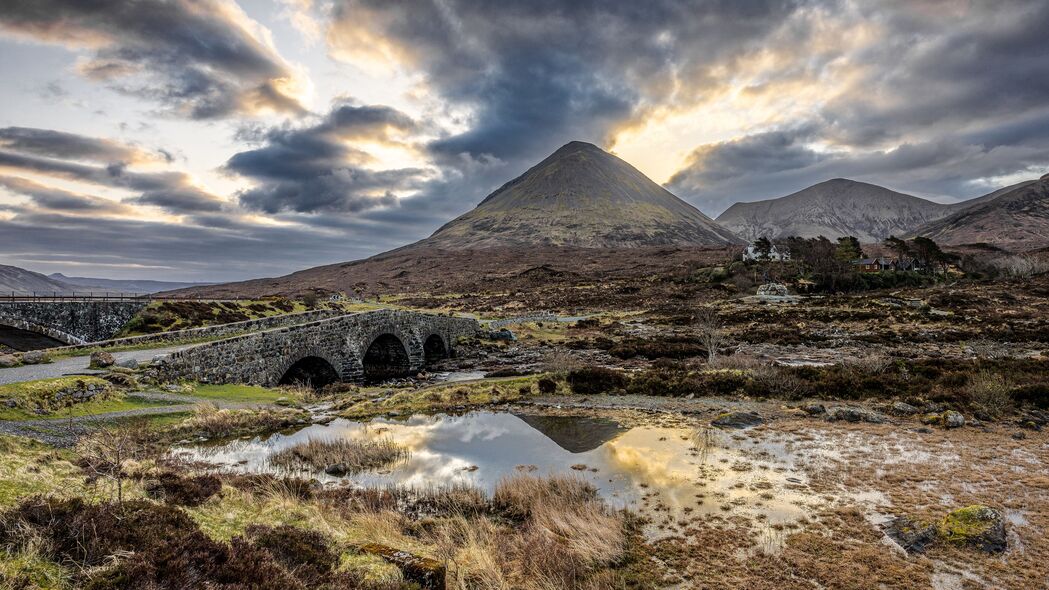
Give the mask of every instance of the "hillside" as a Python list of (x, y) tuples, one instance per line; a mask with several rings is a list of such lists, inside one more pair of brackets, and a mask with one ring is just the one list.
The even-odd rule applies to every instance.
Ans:
[(208, 283), (195, 283), (149, 280), (125, 279), (111, 279), (88, 277), (68, 277), (58, 272), (47, 276), (54, 280), (73, 286), (79, 291), (101, 291), (131, 293), (150, 293), (205, 285)]
[(954, 210), (952, 206), (940, 204), (871, 184), (838, 178), (820, 183), (784, 197), (754, 202), (734, 204), (717, 218), (717, 222), (743, 238), (751, 240), (761, 237), (778, 238), (790, 236), (815, 237), (821, 235), (832, 239), (848, 235), (856, 236), (861, 242), (877, 242), (890, 235), (903, 234), (921, 225), (948, 215)]
[(1021, 184), (1016, 188), (989, 200), (981, 200), (948, 216), (917, 228), (912, 234), (931, 238), (939, 243), (953, 245), (981, 243), (989, 243), (1008, 250), (1025, 251), (1049, 247), (1049, 173), (1037, 181)]
[(13, 293), (20, 294), (29, 294), (35, 292), (42, 294), (57, 293), (61, 294), (73, 291), (73, 286), (53, 279), (41, 274), (14, 266), (0, 265), (0, 295)]
[(718, 246), (739, 242), (738, 238), (696, 209), (657, 184), (629, 164), (589, 143), (571, 141), (519, 177), (509, 182), (485, 198), (476, 208), (446, 224), (417, 245), (451, 250), (542, 245), (593, 248), (624, 248), (671, 245), (682, 246)]

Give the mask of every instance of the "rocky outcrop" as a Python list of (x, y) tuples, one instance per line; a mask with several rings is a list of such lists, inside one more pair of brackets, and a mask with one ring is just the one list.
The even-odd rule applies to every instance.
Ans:
[(711, 423), (711, 425), (722, 428), (730, 428), (741, 429), (756, 426), (764, 423), (764, 419), (758, 414), (754, 412), (745, 412), (737, 411), (724, 413), (715, 418)]
[(939, 535), (945, 542), (973, 547), (989, 553), (999, 553), (1005, 551), (1008, 546), (1004, 519), (999, 511), (986, 506), (980, 505), (973, 505), (952, 511), (943, 519), (938, 528)]

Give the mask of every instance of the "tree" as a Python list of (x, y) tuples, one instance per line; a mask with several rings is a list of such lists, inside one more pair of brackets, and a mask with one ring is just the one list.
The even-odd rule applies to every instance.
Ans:
[[(93, 431), (80, 439), (75, 449), (76, 454), (79, 458), (78, 464), (94, 479), (106, 479), (114, 484), (117, 503), (121, 504), (123, 500), (123, 480), (127, 475), (125, 468), (128, 461), (139, 461), (158, 456), (159, 450), (147, 425), (142, 424), (120, 425), (101, 424), (92, 427)], [(78, 436), (85, 433), (73, 431), (74, 425), (70, 419), (71, 435)]]
[(771, 257), (772, 248), (773, 246), (771, 242), (768, 238), (763, 236), (754, 242), (754, 249), (757, 255), (760, 260), (769, 260)]
[(725, 345), (728, 341), (727, 335), (723, 332), (721, 323), (715, 310), (709, 309), (703, 309), (696, 316), (694, 323), (700, 340), (708, 352), (708, 362), (712, 362), (717, 354), (718, 349)]
[(835, 256), (839, 261), (846, 263), (850, 263), (855, 260), (864, 258), (864, 254), (857, 238), (850, 236), (847, 236), (838, 238)]
[(890, 235), (883, 243), (884, 247), (896, 254), (897, 258), (903, 259), (912, 257), (913, 255), (910, 245), (904, 240)]
[(946, 273), (948, 265), (957, 257), (946, 253), (942, 250), (936, 242), (929, 238), (920, 236), (915, 238), (911, 242), (911, 248), (915, 259), (927, 272), (938, 265), (941, 267), (942, 272)]

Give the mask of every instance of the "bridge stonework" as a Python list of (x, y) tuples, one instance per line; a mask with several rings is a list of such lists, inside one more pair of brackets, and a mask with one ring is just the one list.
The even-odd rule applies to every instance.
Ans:
[(42, 334), (66, 344), (80, 344), (108, 339), (115, 335), (137, 313), (148, 304), (143, 301), (66, 301), (62, 302), (22, 301), (0, 302), (0, 325)]
[(433, 315), (393, 310), (380, 310), (352, 314), (296, 325), (261, 331), (194, 346), (159, 358), (154, 363), (158, 378), (171, 381), (185, 379), (217, 384), (240, 383), (268, 386), (277, 385), (292, 366), (306, 357), (318, 357), (328, 362), (342, 381), (360, 382), (364, 379), (366, 351), (380, 336), (392, 335), (403, 345), (409, 361), (409, 372), (421, 371), (425, 365), (424, 343), (433, 335), (439, 336), (448, 354), (454, 354), (454, 347), (459, 338), (476, 334), (480, 325), (473, 319)]

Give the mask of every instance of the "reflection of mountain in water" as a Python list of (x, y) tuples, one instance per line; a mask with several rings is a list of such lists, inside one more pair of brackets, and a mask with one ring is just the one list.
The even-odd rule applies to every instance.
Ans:
[(514, 415), (549, 438), (559, 446), (570, 453), (580, 453), (592, 450), (615, 438), (629, 429), (610, 419), (572, 416), (532, 415), (514, 413)]

